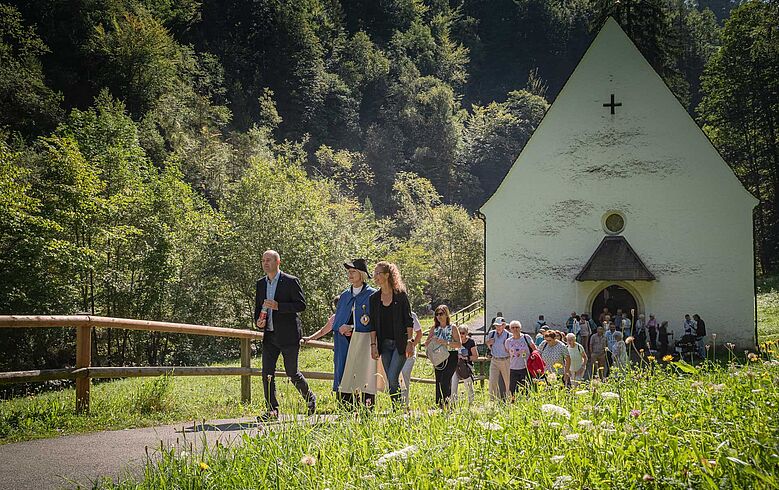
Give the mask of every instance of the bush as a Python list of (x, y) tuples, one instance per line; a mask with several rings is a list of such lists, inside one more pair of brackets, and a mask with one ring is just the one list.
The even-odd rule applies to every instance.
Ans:
[(144, 381), (133, 395), (132, 400), (132, 404), (134, 411), (144, 414), (148, 414), (170, 410), (173, 407), (174, 399), (172, 395), (173, 379), (172, 375), (164, 375), (149, 381)]

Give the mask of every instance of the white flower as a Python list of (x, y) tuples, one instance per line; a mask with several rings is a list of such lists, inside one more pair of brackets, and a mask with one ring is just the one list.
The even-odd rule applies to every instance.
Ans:
[(727, 386), (723, 383), (721, 384), (714, 384), (710, 387), (715, 391), (721, 391)]
[(585, 428), (589, 428), (588, 429), (593, 427), (593, 424), (591, 420), (583, 419), (578, 422), (578, 425)]
[(575, 441), (579, 440), (580, 436), (581, 435), (577, 433), (573, 433), (565, 436), (565, 439), (568, 441)]
[(550, 458), (551, 461), (555, 463), (558, 463), (564, 460), (565, 456), (563, 455), (555, 455)]
[(579, 396), (587, 395), (590, 392), (587, 390), (579, 390), (574, 393)]
[(383, 465), (390, 461), (394, 459), (404, 460), (414, 453), (418, 450), (417, 446), (413, 445), (402, 448), (402, 449), (385, 454), (377, 460), (377, 465)]
[(571, 414), (568, 410), (562, 407), (552, 404), (545, 404), (540, 407), (543, 412), (550, 413), (561, 416), (566, 418), (570, 418)]
[(548, 426), (552, 427), (557, 428), (561, 426), (561, 424), (557, 422), (552, 422), (548, 424), (550, 425)]
[(604, 392), (600, 395), (605, 399), (618, 399), (620, 398), (619, 394), (612, 392)]
[(553, 372), (546, 374), (547, 381), (551, 384), (551, 383), (555, 383), (557, 380), (557, 375)]
[(306, 455), (301, 458), (300, 463), (305, 466), (312, 466), (316, 465), (317, 460), (316, 457), (310, 455)]
[(490, 422), (479, 421), (478, 423), (485, 429), (495, 431), (502, 430), (503, 428), (502, 426), (496, 423)]
[(573, 477), (566, 475), (562, 475), (557, 477), (554, 483), (553, 488), (558, 489), (566, 487), (567, 485), (573, 481)]

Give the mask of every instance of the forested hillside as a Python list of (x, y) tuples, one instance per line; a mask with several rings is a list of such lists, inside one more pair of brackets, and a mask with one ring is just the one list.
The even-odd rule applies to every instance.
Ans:
[[(770, 272), (779, 266), (779, 154), (776, 131), (779, 108), (779, 17), (775, 2), (706, 0), (696, 3), (677, 0), (356, 0), (51, 0), (0, 2), (0, 313), (92, 314), (248, 327), (262, 250), (275, 247), (282, 255), (282, 269), (300, 276), (310, 304), (303, 317), (310, 332), (327, 318), (329, 298), (344, 286), (342, 260), (356, 256), (397, 261), (407, 280), (414, 308), (443, 300), (457, 308), (482, 295), (482, 223), (472, 215), (498, 185), (606, 17), (613, 15), (712, 139), (747, 187), (762, 201), (756, 213), (759, 270)], [(93, 334), (95, 363), (186, 363), (234, 355), (234, 344), (160, 334), (108, 332)], [(58, 331), (0, 331), (0, 366), (53, 368), (72, 361), (72, 337)]]

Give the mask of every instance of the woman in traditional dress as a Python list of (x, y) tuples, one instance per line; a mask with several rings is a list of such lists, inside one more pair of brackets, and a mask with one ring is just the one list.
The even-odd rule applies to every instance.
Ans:
[(371, 357), (371, 345), (376, 343), (376, 335), (370, 326), (370, 311), (369, 298), (377, 290), (367, 285), (367, 280), (370, 276), (367, 271), (367, 265), (364, 259), (355, 259), (344, 264), (350, 285), (340, 296), (333, 321), (329, 330), (327, 325), (309, 337), (303, 338), (304, 342), (317, 339), (332, 330), (334, 337), (334, 375), (333, 390), (339, 393), (340, 400), (348, 405), (356, 401), (355, 395), (362, 395), (362, 401), (368, 406), (374, 406), (376, 387), (376, 363)]

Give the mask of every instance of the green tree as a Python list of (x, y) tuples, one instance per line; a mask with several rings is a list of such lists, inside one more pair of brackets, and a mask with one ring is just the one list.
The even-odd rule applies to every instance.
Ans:
[(524, 90), (510, 92), (506, 101), (501, 103), (493, 102), (485, 106), (474, 106), (471, 114), (465, 124), (462, 158), (469, 171), (478, 179), (480, 189), (475, 194), (475, 199), (467, 204), (476, 207), (480, 206), (497, 188), (540, 122), (549, 106), (543, 98)]
[(775, 3), (748, 1), (733, 11), (721, 34), (722, 47), (713, 55), (705, 70), (702, 81), (703, 99), (698, 109), (705, 130), (736, 174), (760, 202), (755, 217), (758, 262), (761, 270), (766, 273), (775, 272), (779, 264), (779, 153), (779, 39), (775, 28), (779, 23), (779, 6)]
[(6, 127), (28, 138), (40, 135), (54, 128), (63, 115), (61, 107), (62, 96), (51, 89), (46, 82), (40, 58), (49, 53), (49, 49), (37, 35), (34, 28), (25, 24), (19, 11), (13, 7), (0, 3), (0, 128)]

